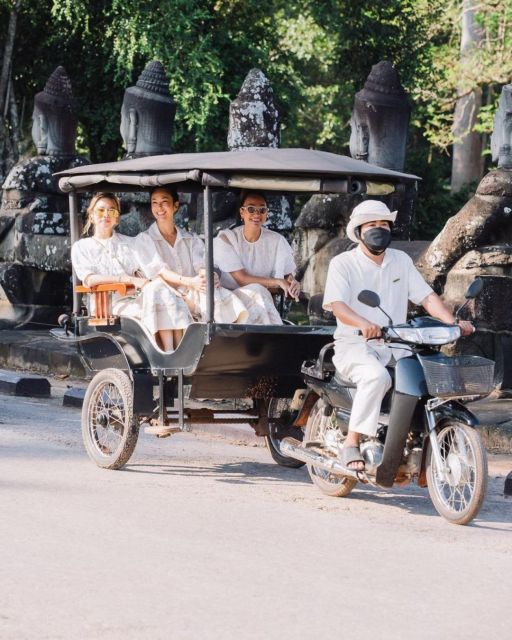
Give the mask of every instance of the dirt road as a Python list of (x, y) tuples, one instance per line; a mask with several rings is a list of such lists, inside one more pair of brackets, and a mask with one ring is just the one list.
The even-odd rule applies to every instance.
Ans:
[(503, 477), (512, 467), (512, 459), (492, 459), (489, 494), (480, 517), (471, 527), (450, 526), (437, 516), (425, 492), (414, 487), (384, 492), (361, 488), (345, 499), (324, 498), (310, 483), (305, 469), (288, 470), (273, 464), (266, 449), (203, 434), (180, 435), (161, 441), (142, 435), (135, 455), (125, 471), (111, 472), (98, 469), (88, 460), (81, 446), (78, 410), (60, 408), (57, 400), (35, 401), (0, 396), (0, 636), (1, 640), (144, 639), (251, 639), (388, 638), (509, 638), (512, 630), (512, 500), (502, 497)]

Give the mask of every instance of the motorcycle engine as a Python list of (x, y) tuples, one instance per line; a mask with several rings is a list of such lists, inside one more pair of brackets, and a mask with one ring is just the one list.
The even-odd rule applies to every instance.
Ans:
[(383, 444), (375, 439), (369, 439), (361, 444), (360, 451), (365, 463), (365, 470), (368, 475), (375, 475), (377, 468), (382, 460), (384, 448)]

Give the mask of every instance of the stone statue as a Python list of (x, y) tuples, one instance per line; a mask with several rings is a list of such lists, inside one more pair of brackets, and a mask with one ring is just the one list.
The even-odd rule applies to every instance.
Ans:
[(176, 109), (176, 105), (169, 93), (169, 82), (162, 64), (158, 61), (152, 61), (144, 69), (138, 79), (136, 85), (126, 89), (124, 96), (121, 113), (121, 124), (120, 129), (124, 147), (126, 151), (125, 158), (172, 153), (172, 136)]
[(258, 147), (279, 147), (279, 131), (280, 127), (279, 114), (274, 101), (273, 91), (268, 79), (261, 70), (254, 68), (249, 71), (236, 98), (230, 103), (229, 118), (228, 145), (229, 150)]
[(492, 160), (498, 163), (498, 168), (508, 169), (512, 169), (512, 84), (508, 84), (503, 87), (500, 97), (499, 105), (494, 117), (493, 132), (491, 138), (491, 146)]
[(389, 61), (381, 61), (373, 66), (362, 90), (356, 93), (351, 122), (350, 152), (353, 157), (386, 168), (399, 171), (404, 169), (407, 135), (410, 116), (410, 107), (406, 93), (402, 87), (397, 72)]
[(12, 168), (4, 182), (0, 210), (0, 326), (10, 326), (31, 322), (54, 322), (59, 313), (69, 304), (71, 294), (70, 277), (68, 199), (59, 189), (53, 174), (70, 167), (86, 164), (87, 160), (74, 154), (77, 129), (77, 110), (69, 79), (63, 67), (59, 66), (51, 75), (42, 91), (35, 95), (32, 134), (39, 155), (19, 162)]
[[(354, 158), (393, 170), (403, 171), (410, 111), (409, 101), (394, 67), (388, 61), (382, 61), (373, 66), (362, 90), (356, 94), (351, 122), (350, 153)], [(346, 250), (352, 244), (346, 239), (345, 229), (351, 210), (364, 198), (364, 194), (313, 195), (303, 208), (296, 222), (298, 233), (295, 239), (296, 257), (304, 291), (311, 297), (323, 291), (329, 260), (342, 250)], [(398, 210), (397, 220), (393, 229), (394, 238), (405, 239), (409, 238), (413, 214), (413, 207), (416, 194), (415, 185), (411, 184), (399, 191), (376, 196), (384, 201), (393, 210)]]
[(38, 155), (69, 158), (75, 156), (75, 144), (77, 128), (77, 119), (75, 101), (72, 95), (71, 83), (63, 66), (58, 66), (49, 78), (43, 90), (35, 95), (34, 103), (32, 135)]
[(456, 350), (486, 356), (496, 361), (495, 382), (505, 388), (512, 387), (512, 317), (510, 310), (512, 303), (512, 166), (510, 150), (512, 127), (512, 85), (507, 85), (503, 89), (498, 110), (495, 117), (491, 144), (493, 159), (498, 161), (498, 168), (489, 172), (481, 181), (474, 195), (457, 214), (451, 217), (420, 260), (418, 267), (451, 307), (458, 306), (463, 299), (466, 288), (477, 277), (484, 277), (484, 288), (482, 294), (469, 306), (466, 317), (477, 321), (477, 331), (475, 335), (457, 343)]
[[(140, 75), (135, 86), (129, 87), (125, 90), (121, 111), (121, 121), (120, 130), (126, 152), (123, 159), (172, 153), (172, 138), (176, 108), (176, 104), (169, 93), (169, 82), (162, 63), (155, 60), (148, 63)], [(123, 213), (119, 226), (119, 231), (124, 234), (133, 236), (146, 229), (153, 221), (147, 193), (132, 192), (123, 195)]]
[[(268, 79), (260, 69), (253, 68), (249, 71), (236, 98), (230, 103), (227, 143), (230, 151), (262, 147), (278, 147), (280, 126), (279, 113), (275, 103), (273, 91)], [(238, 192), (224, 192), (213, 195), (213, 217), (216, 228), (225, 228), (241, 222), (238, 215), (239, 197)], [(276, 196), (269, 194), (267, 199), (269, 211), (267, 226), (273, 230), (288, 233), (292, 230), (293, 200), (286, 197)], [(198, 230), (202, 229), (202, 201), (198, 201)]]

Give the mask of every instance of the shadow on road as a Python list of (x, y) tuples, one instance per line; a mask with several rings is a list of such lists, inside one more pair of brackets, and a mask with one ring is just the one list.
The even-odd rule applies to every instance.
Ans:
[(243, 462), (221, 463), (205, 466), (161, 464), (130, 464), (125, 467), (124, 471), (149, 474), (164, 474), (195, 477), (199, 476), (213, 478), (220, 482), (235, 484), (272, 484), (276, 482), (296, 484), (309, 484), (309, 479), (305, 468), (297, 469), (291, 469), (272, 464), (248, 461)]
[[(214, 479), (219, 482), (242, 485), (286, 485), (312, 487), (305, 467), (298, 469), (289, 469), (278, 465), (247, 461), (240, 462), (221, 463), (204, 466), (161, 464), (146, 464), (142, 463), (127, 465), (123, 471), (127, 472), (160, 475), (164, 474), (185, 477), (205, 477)], [(360, 484), (346, 499), (325, 498), (332, 502), (332, 506), (341, 506), (346, 500), (366, 503), (369, 507), (372, 503), (377, 510), (381, 506), (395, 508), (413, 515), (439, 517), (429, 497), (428, 491), (411, 484), (407, 487), (384, 490)], [(499, 478), (490, 478), (489, 490), (481, 511), (476, 520), (469, 526), (480, 529), (503, 530), (512, 530), (512, 502), (499, 493), (503, 481)]]

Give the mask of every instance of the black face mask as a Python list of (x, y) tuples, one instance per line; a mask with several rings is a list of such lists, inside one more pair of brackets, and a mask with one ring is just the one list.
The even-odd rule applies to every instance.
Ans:
[(391, 230), (381, 227), (375, 227), (366, 231), (362, 237), (362, 242), (373, 255), (379, 255), (383, 253), (389, 245), (391, 241)]

